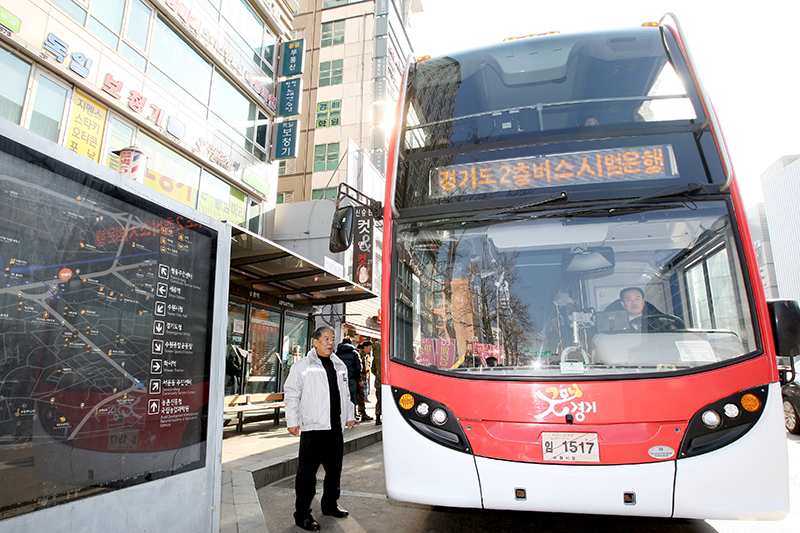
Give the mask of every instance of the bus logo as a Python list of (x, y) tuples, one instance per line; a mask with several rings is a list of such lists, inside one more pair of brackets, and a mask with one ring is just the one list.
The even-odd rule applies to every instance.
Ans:
[(551, 414), (560, 417), (566, 416), (568, 414), (573, 414), (576, 421), (581, 422), (585, 420), (586, 414), (597, 412), (596, 402), (591, 402), (579, 399), (585, 394), (576, 383), (570, 385), (555, 387), (548, 387), (543, 393), (540, 389), (536, 391), (536, 396), (545, 402), (547, 406), (546, 410), (534, 416), (535, 419), (541, 420)]

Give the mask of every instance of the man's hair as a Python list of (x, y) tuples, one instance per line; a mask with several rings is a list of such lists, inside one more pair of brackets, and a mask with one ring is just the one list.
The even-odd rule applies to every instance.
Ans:
[(319, 327), (313, 332), (312, 337), (315, 340), (319, 340), (323, 334), (323, 333), (328, 332), (335, 333), (333, 328), (332, 327), (327, 325), (324, 325)]
[(350, 338), (345, 337), (341, 342), (341, 344), (345, 344), (352, 345), (352, 342)]
[(643, 300), (644, 298), (645, 300), (645, 295), (644, 290), (638, 287), (628, 287), (623, 289), (622, 289), (619, 294), (619, 298), (620, 300), (624, 300), (624, 294), (630, 291), (635, 291), (639, 292)]
[(372, 346), (372, 344), (373, 344), (371, 340), (367, 340), (362, 343), (363, 347)]

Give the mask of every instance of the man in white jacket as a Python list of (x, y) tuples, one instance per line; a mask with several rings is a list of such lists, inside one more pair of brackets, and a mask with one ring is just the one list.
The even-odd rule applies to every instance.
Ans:
[(335, 334), (331, 327), (323, 326), (314, 331), (312, 341), (313, 347), (306, 356), (292, 366), (284, 388), (286, 419), (288, 431), (293, 435), (300, 435), (299, 461), (295, 484), (296, 496), (296, 509), (294, 515), (296, 525), (307, 531), (319, 531), (321, 525), (313, 519), (310, 508), (316, 491), (316, 474), (321, 463), (325, 470), (321, 508), (323, 514), (341, 518), (348, 516), (348, 512), (338, 506), (343, 453), (343, 428), (353, 429), (355, 422), (355, 410), (350, 398), (346, 365), (333, 352), (335, 345)]

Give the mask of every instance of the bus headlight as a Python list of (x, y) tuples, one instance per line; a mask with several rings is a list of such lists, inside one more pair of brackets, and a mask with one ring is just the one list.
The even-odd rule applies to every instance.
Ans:
[(768, 390), (767, 386), (759, 386), (722, 398), (699, 409), (690, 420), (682, 441), (679, 456), (683, 458), (695, 456), (711, 452), (734, 442), (747, 433), (756, 423), (763, 412), (763, 408), (766, 403)]
[(723, 409), (725, 416), (731, 419), (734, 419), (738, 417), (740, 413), (740, 409), (736, 405), (732, 403), (727, 403)]
[(704, 411), (701, 418), (704, 425), (710, 429), (714, 429), (718, 427), (721, 423), (721, 417), (716, 411), (712, 410)]
[(445, 424), (448, 419), (447, 413), (441, 408), (436, 408), (433, 412), (431, 416), (431, 421), (440, 426)]
[[(399, 414), (413, 429), (426, 438), (440, 445), (465, 453), (471, 453), (471, 448), (459, 420), (446, 405), (433, 399), (408, 390), (392, 387), (392, 395)], [(385, 417), (385, 423), (389, 423), (390, 417)]]

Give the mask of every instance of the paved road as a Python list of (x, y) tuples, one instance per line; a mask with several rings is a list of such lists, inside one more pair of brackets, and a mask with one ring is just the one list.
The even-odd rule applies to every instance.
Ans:
[[(342, 483), (343, 493), (339, 503), (351, 512), (350, 518), (339, 520), (319, 514), (319, 495), (311, 508), (324, 530), (333, 533), (448, 533), (505, 533), (534, 531), (552, 533), (572, 533), (586, 531), (597, 533), (637, 532), (714, 533), (800, 533), (800, 437), (788, 436), (790, 471), (790, 493), (792, 512), (784, 521), (775, 522), (678, 520), (544, 513), (528, 513), (445, 508), (399, 503), (387, 499), (385, 495), (381, 443), (345, 456)], [(293, 526), (294, 478), (287, 478), (259, 490), (258, 494), (264, 511), (269, 533), (296, 533), (302, 530)], [(321, 469), (317, 488), (321, 489)]]

